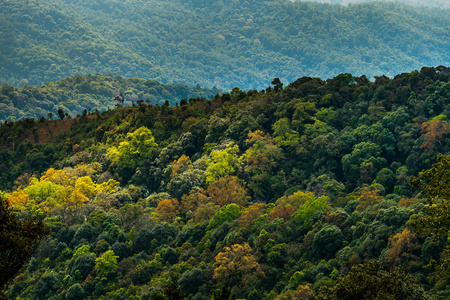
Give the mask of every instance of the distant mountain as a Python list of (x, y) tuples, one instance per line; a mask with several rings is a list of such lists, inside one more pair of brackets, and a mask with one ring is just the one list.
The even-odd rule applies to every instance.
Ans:
[(397, 3), (373, 2), (347, 6), (283, 0), (262, 1), (226, 0), (205, 1), (195, 0), (95, 0), (2, 0), (0, 18), (0, 83), (7, 82), (13, 86), (34, 85), (80, 74), (119, 74), (123, 77), (138, 77), (157, 80), (162, 83), (183, 83), (191, 86), (198, 85), (229, 90), (236, 86), (246, 89), (267, 87), (273, 78), (278, 77), (284, 82), (291, 82), (300, 76), (317, 76), (329, 78), (341, 73), (364, 74), (371, 78), (384, 74), (389, 76), (426, 66), (450, 65), (450, 11), (436, 8), (420, 8)]
[[(396, 1), (390, 0), (375, 0), (380, 2), (382, 1), (387, 2), (399, 2), (410, 5), (423, 6), (435, 7), (446, 8), (450, 8), (450, 1), (448, 0), (394, 0)], [(374, 0), (304, 0), (302, 1), (307, 1), (323, 3), (338, 4), (345, 5), (359, 3), (369, 2), (373, 2)]]

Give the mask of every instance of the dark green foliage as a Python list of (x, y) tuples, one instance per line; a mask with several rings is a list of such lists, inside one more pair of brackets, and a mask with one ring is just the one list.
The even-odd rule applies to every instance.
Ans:
[(178, 254), (175, 249), (169, 247), (165, 249), (161, 256), (164, 260), (170, 264), (176, 264), (174, 263), (178, 262)]
[(111, 246), (111, 250), (113, 250), (116, 255), (119, 256), (120, 259), (122, 259), (129, 256), (130, 252), (129, 246), (126, 243), (117, 241)]
[(134, 253), (138, 253), (142, 251), (146, 252), (146, 251), (150, 250), (152, 245), (152, 241), (155, 237), (153, 233), (149, 230), (145, 228), (140, 231), (139, 232), (135, 239), (133, 243), (133, 251)]
[[(55, 231), (37, 250), (28, 266), (18, 273), (7, 295), (12, 298), (38, 299), (36, 285), (44, 275), (55, 274), (58, 280), (43, 297), (64, 297), (72, 286), (79, 283), (83, 289), (85, 298), (100, 299), (203, 299), (235, 297), (249, 299), (289, 299), (306, 295), (327, 288), (330, 293), (337, 280), (350, 276), (351, 268), (374, 258), (389, 262), (388, 271), (381, 270), (378, 278), (396, 278), (396, 265), (402, 265), (417, 278), (422, 286), (439, 299), (446, 299), (446, 268), (449, 255), (445, 223), (441, 217), (445, 210), (447, 165), (441, 156), (437, 166), (432, 167), (438, 152), (449, 153), (450, 147), (445, 130), (449, 110), (446, 100), (450, 74), (448, 67), (436, 67), (390, 77), (377, 77), (373, 83), (366, 78), (343, 74), (327, 80), (306, 77), (268, 91), (246, 91), (236, 88), (229, 94), (217, 95), (214, 99), (192, 98), (177, 106), (139, 104), (130, 108), (124, 91), (124, 107), (78, 118), (37, 122), (30, 119), (2, 124), (0, 131), (0, 182), (7, 198), (16, 204), (19, 220), (35, 214)], [(247, 194), (228, 195), (228, 187), (220, 187), (222, 173), (204, 175), (211, 165), (211, 156), (230, 147), (234, 144), (233, 171), (217, 161), (217, 167), (236, 177)], [(83, 185), (74, 178), (57, 177), (50, 179), (57, 182), (67, 180), (63, 189), (50, 196), (32, 191), (29, 186), (57, 172), (85, 176)], [(412, 231), (412, 225), (433, 215), (444, 229), (439, 237)], [(433, 171), (420, 173), (420, 187), (434, 194), (429, 204), (408, 185), (409, 176), (431, 167)], [(74, 187), (88, 198), (76, 208), (70, 205), (74, 194), (68, 194)], [(246, 252), (238, 266), (226, 261), (232, 253), (245, 246)], [(438, 132), (422, 131), (433, 119), (443, 123)], [(96, 266), (95, 259), (110, 252), (110, 264)], [(108, 193), (102, 188), (111, 178), (120, 186)], [(124, 149), (126, 143), (132, 143), (131, 152), (118, 157), (116, 150)], [(140, 129), (147, 134), (138, 141), (128, 138)], [(442, 262), (442, 268), (422, 268), (430, 262)], [(426, 232), (437, 233), (432, 221)], [(62, 131), (50, 137), (53, 125)], [(387, 285), (388, 294), (398, 292)], [(430, 214), (439, 206), (441, 214)], [(407, 295), (407, 290), (399, 287), (400, 294)], [(138, 147), (150, 140), (150, 147)], [(118, 84), (129, 80), (117, 77)], [(231, 293), (221, 292), (222, 284)]]
[(0, 270), (0, 298), (3, 297), (4, 290), (15, 275), (29, 260), (43, 238), (50, 233), (50, 229), (46, 228), (42, 221), (36, 220), (36, 218), (31, 218), (28, 220), (18, 220), (16, 215), (12, 210), (6, 199), (0, 194)]
[(78, 283), (77, 283), (73, 285), (67, 290), (65, 298), (67, 300), (79, 300), (84, 299), (84, 290), (82, 286)]
[(225, 287), (221, 287), (223, 288), (219, 291), (214, 291), (211, 299), (214, 300), (232, 300), (236, 299), (236, 296), (232, 293)]
[(81, 243), (89, 243), (93, 241), (96, 236), (95, 230), (93, 226), (88, 223), (78, 228), (73, 237), (71, 243), (75, 248)]
[(47, 274), (42, 277), (36, 285), (35, 291), (39, 299), (44, 299), (48, 298), (48, 294), (53, 292), (53, 293), (57, 291), (59, 281), (55, 274)]
[(192, 294), (195, 295), (199, 288), (205, 281), (205, 277), (202, 270), (197, 268), (194, 268), (194, 269), (187, 271), (182, 275), (178, 281), (178, 284), (183, 291), (186, 295)]
[(312, 245), (312, 249), (315, 256), (319, 258), (323, 258), (327, 259), (332, 258), (337, 251), (341, 248), (344, 236), (341, 231), (338, 227), (333, 225), (329, 225), (321, 229), (314, 237)]
[(371, 260), (366, 263), (354, 266), (349, 274), (337, 280), (336, 284), (329, 295), (322, 292), (318, 295), (317, 299), (392, 299), (400, 300), (407, 299), (416, 300), (431, 299), (413, 276), (399, 269), (395, 269), (391, 272), (384, 270), (381, 262), (376, 260)]
[(80, 280), (84, 280), (89, 274), (93, 269), (95, 265), (95, 261), (96, 257), (94, 254), (86, 254), (78, 257), (73, 261), (69, 267), (69, 273), (77, 279)]

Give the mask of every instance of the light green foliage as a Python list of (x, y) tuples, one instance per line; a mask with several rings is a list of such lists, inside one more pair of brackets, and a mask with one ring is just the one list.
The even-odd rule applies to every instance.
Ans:
[(325, 134), (328, 132), (329, 128), (325, 122), (322, 122), (322, 121), (315, 118), (313, 118), (314, 122), (314, 124), (306, 124), (305, 127), (305, 134), (309, 137), (307, 138), (313, 139), (319, 135), (321, 134)]
[(156, 143), (151, 131), (151, 130), (143, 126), (133, 132), (128, 133), (126, 139), (119, 144), (118, 148), (112, 147), (108, 149), (108, 155), (112, 161), (121, 167), (135, 168), (140, 160), (151, 159), (155, 155), (158, 144)]
[(23, 191), (28, 194), (30, 198), (34, 199), (39, 203), (46, 200), (50, 198), (56, 197), (57, 192), (63, 189), (63, 186), (54, 183), (50, 181), (44, 180), (38, 180), (37, 178), (33, 177), (30, 182), (30, 184)]
[(277, 121), (272, 127), (273, 127), (274, 133), (273, 134), (278, 145), (284, 146), (287, 147), (292, 147), (294, 148), (298, 146), (299, 142), (299, 134), (298, 132), (291, 129), (289, 124), (289, 120), (286, 118), (282, 118)]
[(303, 283), (304, 281), (305, 274), (304, 273), (300, 271), (296, 271), (290, 278), (289, 281), (289, 286), (293, 289), (297, 288), (298, 286), (299, 285)]
[(225, 149), (221, 150), (212, 150), (210, 157), (206, 162), (207, 167), (205, 172), (207, 184), (210, 184), (219, 178), (233, 173), (238, 168), (242, 165), (242, 159), (237, 155), (239, 151), (239, 146), (233, 143), (229, 143)]
[(307, 228), (310, 222), (314, 217), (315, 214), (325, 212), (328, 206), (327, 205), (329, 198), (326, 196), (322, 196), (317, 198), (313, 197), (309, 199), (292, 215), (291, 219), (296, 223), (304, 228)]
[(92, 252), (90, 252), (90, 246), (88, 245), (82, 245), (75, 251), (72, 257), (72, 260), (74, 260), (80, 256), (90, 254), (92, 254)]
[(239, 206), (233, 203), (222, 207), (214, 216), (209, 223), (207, 227), (207, 231), (211, 231), (218, 227), (225, 222), (233, 220), (239, 217), (241, 212)]
[(109, 276), (115, 273), (117, 269), (117, 262), (118, 256), (115, 256), (114, 251), (110, 250), (108, 250), (100, 257), (95, 260), (95, 265), (97, 272), (97, 276), (96, 278), (100, 280), (106, 280), (108, 276)]

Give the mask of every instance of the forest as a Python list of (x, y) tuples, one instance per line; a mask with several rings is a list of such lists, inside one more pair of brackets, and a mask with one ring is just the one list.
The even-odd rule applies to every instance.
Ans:
[[(85, 114), (97, 111), (101, 112), (118, 106), (137, 106), (139, 99), (147, 104), (157, 104), (162, 105), (168, 100), (170, 105), (175, 105), (180, 99), (201, 97), (210, 98), (220, 92), (217, 88), (209, 89), (201, 88), (199, 84), (195, 87), (189, 87), (181, 83), (164, 85), (155, 80), (147, 80), (136, 77), (132, 78), (124, 78), (118, 74), (114, 76), (110, 73), (103, 76), (97, 73), (84, 76), (80, 74), (53, 82), (48, 82), (41, 85), (33, 86), (26, 84), (22, 88), (17, 88), (5, 83), (0, 86), (0, 122), (24, 119), (54, 118), (61, 118), (59, 111), (63, 113), (63, 118), (79, 116), (86, 110)], [(118, 101), (116, 97), (123, 98), (123, 102)]]
[(0, 18), (0, 84), (7, 83), (15, 87), (53, 82), (77, 75), (118, 73), (124, 77), (152, 78), (164, 84), (181, 84), (219, 89), (229, 91), (236, 86), (246, 90), (264, 88), (265, 83), (278, 76), (282, 82), (290, 83), (303, 76), (320, 77), (325, 80), (341, 73), (350, 73), (356, 76), (366, 75), (370, 79), (383, 74), (390, 77), (426, 66), (450, 65), (449, 55), (450, 43), (450, 15), (448, 9), (409, 6), (401, 3), (389, 3), (377, 1), (346, 6), (287, 0), (218, 0), (209, 1), (185, 0), (3, 0)]
[(390, 77), (381, 76), (372, 81), (365, 77), (343, 73), (329, 79), (302, 77), (286, 85), (277, 77), (260, 90), (243, 90), (237, 87), (208, 99), (204, 97), (182, 98), (175, 105), (140, 102), (104, 111), (87, 112), (78, 117), (57, 119), (42, 118), (3, 122), (0, 128), (0, 203), (8, 206), (19, 220), (37, 220), (50, 229), (25, 265), (4, 288), (5, 295), (11, 299), (268, 299), (449, 299), (450, 254), (448, 210), (450, 193), (450, 123), (450, 68), (439, 65)]

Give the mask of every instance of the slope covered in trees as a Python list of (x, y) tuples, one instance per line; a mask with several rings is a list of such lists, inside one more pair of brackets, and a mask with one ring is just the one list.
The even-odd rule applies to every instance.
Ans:
[(189, 87), (183, 84), (174, 84), (164, 85), (155, 80), (145, 80), (137, 77), (126, 79), (118, 75), (107, 74), (103, 76), (97, 74), (85, 76), (78, 74), (74, 76), (36, 86), (25, 85), (21, 88), (16, 88), (6, 83), (0, 86), (0, 121), (12, 121), (27, 118), (51, 117), (60, 118), (71, 117), (96, 111), (103, 111), (119, 106), (130, 106), (142, 104), (156, 104), (163, 105), (167, 99), (170, 105), (175, 105), (180, 99), (201, 97), (210, 98), (219, 92), (217, 88), (207, 89), (199, 87)]
[[(0, 189), (20, 218), (37, 217), (53, 230), (37, 250), (29, 264), (18, 274), (8, 292), (10, 298), (50, 299), (227, 299), (230, 294), (242, 299), (305, 299), (310, 294), (319, 299), (369, 298), (375, 296), (393, 299), (449, 299), (449, 273), (448, 200), (450, 142), (448, 117), (450, 110), (450, 68), (438, 67), (398, 75), (391, 79), (382, 75), (371, 82), (364, 76), (341, 74), (325, 81), (318, 78), (303, 77), (286, 86), (276, 78), (268, 89), (244, 91), (238, 88), (212, 99), (192, 98), (176, 106), (143, 104), (137, 107), (126, 107), (68, 120), (24, 120), (2, 124), (0, 128)], [(53, 130), (54, 124), (65, 129), (52, 136), (42, 134)], [(414, 181), (415, 190), (408, 182), (413, 175)]]
[(344, 6), (285, 0), (255, 1), (233, 0), (200, 1), (196, 0), (130, 0), (126, 1), (106, 0), (99, 1), (79, 0), (3, 0), (0, 15), (0, 30), (3, 34), (0, 44), (0, 83), (6, 82), (14, 86), (21, 86), (25, 83), (35, 85), (77, 74), (118, 73), (125, 77), (153, 78), (163, 83), (182, 83), (192, 86), (197, 84), (229, 90), (236, 86), (244, 89), (261, 88), (263, 83), (279, 76), (283, 82), (291, 82), (302, 76), (333, 77), (340, 73), (365, 74), (370, 78), (384, 74), (390, 76), (427, 66), (450, 65), (449, 10), (411, 7), (398, 3), (376, 2)]

